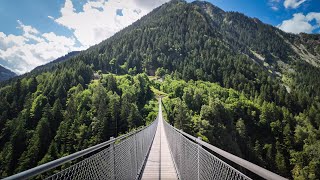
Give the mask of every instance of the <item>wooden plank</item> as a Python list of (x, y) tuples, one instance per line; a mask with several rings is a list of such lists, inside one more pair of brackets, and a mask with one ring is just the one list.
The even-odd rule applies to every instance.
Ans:
[(178, 179), (177, 175), (171, 155), (169, 148), (168, 142), (166, 137), (163, 125), (162, 112), (161, 105), (159, 105), (159, 118), (158, 125), (153, 143), (151, 148), (150, 153), (145, 166), (141, 179), (145, 180), (164, 179), (173, 180)]
[(147, 180), (148, 179), (160, 179), (159, 168), (160, 170), (160, 139), (159, 122), (158, 125), (154, 139), (151, 148), (146, 164), (141, 179)]

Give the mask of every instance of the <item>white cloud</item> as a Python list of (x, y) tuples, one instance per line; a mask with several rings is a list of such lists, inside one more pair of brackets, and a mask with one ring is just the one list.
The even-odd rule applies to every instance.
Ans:
[(18, 21), (19, 26), (17, 27), (23, 31), (23, 34), (19, 36), (11, 35), (12, 34), (7, 35), (0, 31), (0, 61), (4, 64), (10, 69), (19, 74), (21, 74), (29, 71), (35, 67), (44, 64), (61, 56), (73, 50), (77, 49), (76, 45), (76, 40), (73, 38), (68, 38), (64, 36), (58, 36), (53, 32), (41, 34), (38, 30), (31, 26), (24, 25), (21, 21)]
[[(73, 31), (74, 35), (81, 44), (86, 47), (96, 44), (106, 39), (125, 27), (129, 25), (143, 16), (149, 12), (154, 8), (169, 0), (111, 0), (107, 1), (101, 0), (93, 1), (89, 1), (83, 5), (81, 13), (76, 11), (71, 0), (66, 0), (64, 5), (60, 12), (61, 12), (61, 16), (54, 20), (57, 22), (57, 23), (66, 27)], [(123, 16), (120, 16), (116, 13), (118, 9), (122, 9)]]
[(320, 13), (312, 12), (308, 13), (308, 15), (306, 17), (309, 21), (316, 20), (316, 21), (318, 24), (319, 26), (320, 24)]
[(285, 0), (284, 3), (285, 8), (290, 8), (294, 9), (298, 7), (307, 0)]
[(42, 42), (43, 40), (43, 39), (38, 37), (39, 31), (31, 26), (24, 25), (20, 20), (17, 20), (17, 21), (19, 25), (17, 28), (21, 29), (24, 33), (23, 32), (23, 37), (27, 38), (27, 39), (36, 41), (37, 42)]
[(170, 1), (168, 0), (133, 0), (135, 5), (138, 7), (144, 8), (145, 9), (150, 10), (163, 4), (166, 2)]
[(45, 33), (41, 36), (44, 37), (48, 42), (58, 44), (61, 46), (61, 45), (66, 46), (73, 46), (75, 43), (75, 39), (73, 38), (68, 38), (64, 36), (59, 36), (52, 32), (48, 33)]
[(38, 34), (39, 32), (39, 31), (31, 26), (24, 25), (20, 20), (17, 20), (17, 21), (19, 25), (17, 28), (22, 29), (25, 34)]
[(269, 0), (268, 3), (268, 4), (272, 10), (277, 11), (279, 10), (279, 5), (281, 0)]
[(24, 44), (27, 39), (26, 38), (22, 36), (8, 35), (8, 36), (2, 32), (0, 32), (0, 49), (2, 50), (6, 50), (11, 47), (14, 46), (20, 46)]
[[(312, 12), (311, 12), (306, 15), (299, 13), (294, 14), (292, 19), (286, 20), (285, 20), (280, 24), (277, 27), (286, 32), (297, 33), (305, 32), (306, 33), (312, 33), (312, 32), (320, 27), (320, 13)], [(316, 22), (315, 26), (314, 24), (313, 26), (311, 23), (314, 19)]]
[[(148, 13), (154, 8), (170, 0), (93, 0), (95, 1), (88, 0), (84, 3), (80, 12), (77, 12), (72, 1), (70, 0), (66, 0), (63, 6), (60, 10), (61, 16), (56, 18), (47, 15), (48, 18), (72, 31), (73, 35), (72, 37), (59, 36), (54, 32), (41, 33), (34, 27), (24, 24), (18, 19), (18, 28), (22, 30), (22, 35), (18, 35), (6, 34), (0, 31), (0, 63), (17, 73), (20, 74), (27, 72), (38, 66), (49, 62), (68, 53), (68, 52), (87, 48), (104, 40)], [(122, 16), (116, 14), (120, 9), (122, 13)], [(77, 42), (79, 42), (81, 47), (77, 46)]]

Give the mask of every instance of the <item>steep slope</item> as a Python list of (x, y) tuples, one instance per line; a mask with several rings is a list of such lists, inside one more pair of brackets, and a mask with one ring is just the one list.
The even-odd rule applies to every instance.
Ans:
[[(287, 177), (316, 179), (320, 177), (317, 173), (320, 166), (318, 159), (319, 150), (320, 102), (320, 71), (317, 64), (319, 57), (319, 36), (287, 34), (276, 28), (235, 12), (225, 12), (209, 3), (197, 1), (192, 3), (176, 0), (157, 8), (147, 15), (103, 42), (58, 63), (51, 64), (46, 68), (41, 68), (2, 84), (0, 90), (0, 172), (2, 177), (71, 153), (107, 139), (119, 131), (107, 128), (114, 127), (114, 121), (119, 119), (120, 134), (145, 122), (140, 120), (146, 118), (152, 119), (152, 110), (147, 104), (151, 97), (150, 83), (144, 75), (112, 77), (100, 74), (113, 73), (118, 75), (145, 73), (152, 76), (159, 67), (164, 68), (165, 73), (170, 74), (175, 83), (164, 86), (172, 98), (177, 99), (179, 105), (172, 117), (182, 113), (177, 110), (190, 114), (191, 126), (198, 125), (192, 133), (203, 135), (212, 143), (220, 147), (275, 171)], [(216, 86), (225, 89), (217, 91), (210, 89), (206, 91), (193, 92), (193, 80), (201, 85), (203, 81), (210, 81), (218, 84), (203, 83), (207, 86)], [(220, 129), (224, 134), (228, 129), (231, 135), (224, 139), (212, 132)], [(227, 125), (223, 125), (225, 118), (230, 118)], [(219, 115), (219, 122), (215, 123), (215, 115)], [(198, 101), (202, 97), (211, 101)], [(201, 123), (208, 123), (204, 130)], [(200, 102), (192, 106), (190, 102)], [(33, 156), (34, 152), (40, 152), (37, 156)], [(227, 143), (232, 139), (232, 145)], [(105, 98), (99, 101), (100, 96)]]
[(0, 65), (0, 82), (3, 81), (7, 80), (13, 77), (17, 76), (15, 73), (5, 68)]
[(72, 51), (65, 55), (56, 59), (57, 60), (54, 60), (44, 65), (39, 66), (33, 69), (35, 70), (32, 71), (36, 72), (34, 71), (44, 71), (45, 69), (49, 69), (55, 65), (56, 64), (61, 63), (69, 59), (74, 56), (75, 56), (81, 52), (79, 51)]
[[(278, 29), (269, 25), (265, 25), (259, 20), (247, 17), (242, 14), (233, 12), (225, 12), (209, 3), (197, 1), (193, 3), (189, 4), (182, 1), (173, 1), (170, 3), (156, 9), (151, 13), (106, 41), (96, 46), (89, 49), (83, 57), (93, 62), (96, 68), (117, 73), (140, 72), (147, 72), (152, 75), (158, 67), (163, 67), (171, 72), (178, 71), (184, 79), (203, 79), (218, 82), (223, 85), (229, 87), (230, 82), (226, 76), (235, 76), (236, 70), (231, 71), (230, 66), (234, 66), (238, 60), (237, 66), (242, 66), (243, 71), (250, 71), (248, 72), (242, 72), (246, 81), (250, 81), (256, 78), (251, 74), (261, 74), (257, 72), (264, 71), (267, 76), (271, 76), (278, 79), (280, 84), (284, 85), (291, 89), (304, 82), (299, 81), (294, 84), (289, 82), (295, 81), (300, 71), (296, 72), (302, 65), (305, 69), (313, 69), (315, 63), (307, 63), (312, 61), (305, 58), (295, 47), (303, 46), (300, 36), (285, 33)], [(250, 66), (252, 60), (259, 66), (254, 66), (255, 70), (245, 66)], [(228, 66), (227, 71), (218, 69), (218, 67)], [(319, 55), (313, 53), (313, 59), (319, 58)], [(318, 90), (316, 94), (312, 94), (313, 97), (320, 95)], [(307, 50), (303, 51), (307, 54), (312, 53)], [(317, 67), (313, 72), (318, 73)], [(315, 49), (320, 46), (318, 44)]]

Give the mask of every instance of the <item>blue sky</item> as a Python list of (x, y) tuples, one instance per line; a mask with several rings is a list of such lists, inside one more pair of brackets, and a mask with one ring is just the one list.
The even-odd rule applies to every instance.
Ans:
[[(284, 21), (292, 18), (293, 14), (298, 13), (303, 13), (305, 14), (311, 12), (320, 12), (320, 0), (308, 0), (304, 2), (299, 6), (295, 8), (291, 6), (286, 8), (284, 5), (285, 0), (226, 0), (210, 0), (210, 2), (226, 11), (237, 11), (243, 13), (248, 16), (252, 17), (256, 17), (265, 23), (270, 24), (276, 26), (280, 24)], [(294, 1), (291, 2), (299, 2), (298, 0)]]
[[(0, 0), (0, 64), (20, 74), (30, 71), (35, 67), (49, 62), (71, 51), (85, 49), (111, 36), (118, 31), (127, 26), (149, 12), (154, 8), (168, 1), (169, 0), (63, 0), (52, 0), (48, 1), (40, 0)], [(226, 11), (237, 11), (249, 16), (258, 18), (264, 22), (277, 27), (287, 32), (296, 33), (304, 32), (309, 33), (320, 33), (320, 0), (208, 0), (213, 4), (221, 8)]]

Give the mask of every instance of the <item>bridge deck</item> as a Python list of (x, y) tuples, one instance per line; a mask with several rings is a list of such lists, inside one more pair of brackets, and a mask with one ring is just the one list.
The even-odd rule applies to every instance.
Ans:
[(159, 118), (157, 130), (155, 136), (150, 152), (149, 156), (147, 160), (145, 168), (143, 172), (142, 177), (143, 180), (166, 179), (173, 179), (171, 180), (178, 179), (177, 175), (171, 155), (168, 144), (167, 138), (164, 130), (162, 117), (162, 113), (161, 106), (159, 106)]

